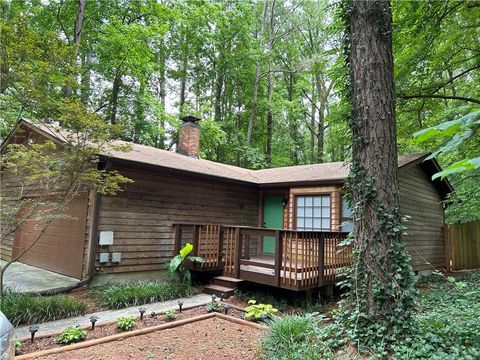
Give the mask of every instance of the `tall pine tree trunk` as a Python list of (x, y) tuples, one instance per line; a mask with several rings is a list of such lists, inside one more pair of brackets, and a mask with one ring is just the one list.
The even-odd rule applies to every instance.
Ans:
[(399, 191), (397, 175), (398, 169), (393, 75), (392, 38), (392, 20), (389, 0), (367, 0), (363, 1), (349, 0), (348, 4), (350, 45), (349, 61), (352, 91), (352, 111), (351, 128), (353, 141), (352, 148), (352, 162), (349, 183), (355, 208), (354, 242), (357, 252), (353, 268), (352, 295), (352, 307), (358, 317), (354, 327), (362, 340), (371, 341), (369, 330), (374, 334), (382, 326), (377, 336), (382, 338), (387, 335), (398, 336), (399, 329), (409, 318), (413, 303), (412, 274), (408, 256), (401, 239), (402, 229), (399, 208)]

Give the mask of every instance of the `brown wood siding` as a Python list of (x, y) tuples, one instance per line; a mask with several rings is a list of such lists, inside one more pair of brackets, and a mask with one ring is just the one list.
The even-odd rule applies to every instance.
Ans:
[[(112, 273), (163, 269), (172, 257), (174, 242), (174, 231), (172, 223), (202, 223), (256, 226), (258, 222), (259, 194), (257, 190), (237, 185), (230, 185), (184, 177), (179, 177), (124, 167), (113, 167), (134, 181), (114, 197), (102, 196), (99, 218), (99, 231), (114, 231), (114, 244), (110, 246), (101, 246), (97, 252), (96, 265), (99, 273)], [(98, 252), (122, 252), (122, 261), (118, 264), (99, 264)]]
[(418, 165), (399, 170), (400, 206), (402, 215), (407, 215), (411, 217), (406, 223), (407, 229), (404, 238), (407, 243), (407, 247), (412, 258), (412, 265), (415, 270), (431, 270), (434, 268), (442, 268), (445, 264), (445, 257), (443, 209), (441, 203), (441, 198), (436, 189), (429, 178), (421, 168), (421, 165)]

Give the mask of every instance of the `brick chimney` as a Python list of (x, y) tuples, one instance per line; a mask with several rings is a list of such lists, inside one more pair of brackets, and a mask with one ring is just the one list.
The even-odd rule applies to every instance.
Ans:
[(184, 155), (194, 158), (199, 158), (200, 142), (200, 133), (201, 127), (197, 123), (200, 119), (190, 115), (180, 118), (183, 122), (179, 129), (179, 135), (177, 147), (177, 152)]

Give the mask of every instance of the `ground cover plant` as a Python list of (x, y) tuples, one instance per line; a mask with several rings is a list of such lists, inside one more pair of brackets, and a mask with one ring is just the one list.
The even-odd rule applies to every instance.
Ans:
[[(417, 284), (420, 293), (416, 311), (413, 316), (414, 326), (408, 336), (404, 340), (393, 345), (388, 352), (385, 348), (385, 343), (379, 341), (363, 352), (374, 359), (388, 358), (405, 360), (448, 359), (480, 359), (480, 321), (478, 317), (480, 313), (480, 269), (454, 278), (437, 273), (428, 278), (419, 280)], [(344, 330), (335, 319), (337, 312), (332, 313), (333, 322), (310, 315), (301, 316), (296, 315), (279, 318), (270, 323), (269, 330), (262, 344), (264, 358), (285, 359), (321, 359), (354, 358), (359, 355), (350, 353)]]
[(86, 330), (83, 329), (79, 327), (68, 327), (57, 337), (56, 342), (59, 344), (67, 345), (68, 344), (84, 341), (86, 338), (87, 334)]
[(164, 312), (165, 318), (167, 321), (171, 321), (175, 319), (176, 317), (176, 310), (174, 309), (170, 309), (165, 311)]
[(165, 282), (139, 281), (141, 282), (125, 282), (109, 283), (99, 287), (93, 291), (95, 300), (100, 306), (111, 309), (117, 309), (161, 301), (165, 301), (180, 298), (194, 296), (194, 289), (188, 284), (180, 283), (182, 284)]
[(128, 331), (133, 329), (135, 325), (136, 319), (135, 321), (135, 317), (131, 316), (127, 316), (123, 317), (124, 316), (117, 318), (117, 328), (124, 331)]
[(244, 309), (246, 310), (245, 319), (256, 321), (273, 317), (274, 315), (278, 313), (278, 309), (274, 308), (271, 304), (262, 304), (264, 303), (257, 304), (255, 300), (250, 300), (247, 307)]
[(62, 295), (42, 296), (34, 294), (20, 293), (10, 290), (6, 290), (0, 301), (0, 309), (11, 322), (15, 326), (22, 324), (27, 324), (40, 323), (84, 314), (87, 307), (86, 303), (68, 295)]

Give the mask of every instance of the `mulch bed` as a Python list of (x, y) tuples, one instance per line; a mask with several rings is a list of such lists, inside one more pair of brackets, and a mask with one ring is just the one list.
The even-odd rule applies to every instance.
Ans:
[(106, 343), (58, 354), (53, 354), (43, 358), (52, 360), (69, 359), (128, 359), (132, 358), (139, 359), (207, 359), (211, 360), (218, 359), (238, 359), (247, 360), (259, 358), (258, 354), (260, 347), (259, 339), (262, 334), (262, 330), (238, 324), (219, 318), (210, 318), (177, 327)]
[[(32, 343), (29, 341), (24, 341), (22, 345), (18, 350), (18, 355), (30, 353), (48, 349), (61, 347), (62, 345), (57, 344), (55, 340), (57, 336), (41, 337), (41, 333), (37, 333), (40, 337)], [(94, 330), (87, 329), (87, 336), (86, 340), (93, 340), (120, 333), (124, 333), (125, 332), (117, 329), (116, 323), (101, 326), (97, 325)], [(154, 317), (149, 313), (145, 313), (143, 320), (137, 319), (134, 329), (135, 330), (146, 328), (166, 323), (165, 315), (161, 314), (155, 315)], [(207, 313), (205, 306), (197, 307), (185, 310), (180, 313), (178, 311), (174, 320), (181, 320), (193, 317)], [(245, 312), (232, 308), (228, 310), (228, 315), (238, 318), (242, 318), (244, 313)], [(197, 327), (200, 324), (196, 324)]]

